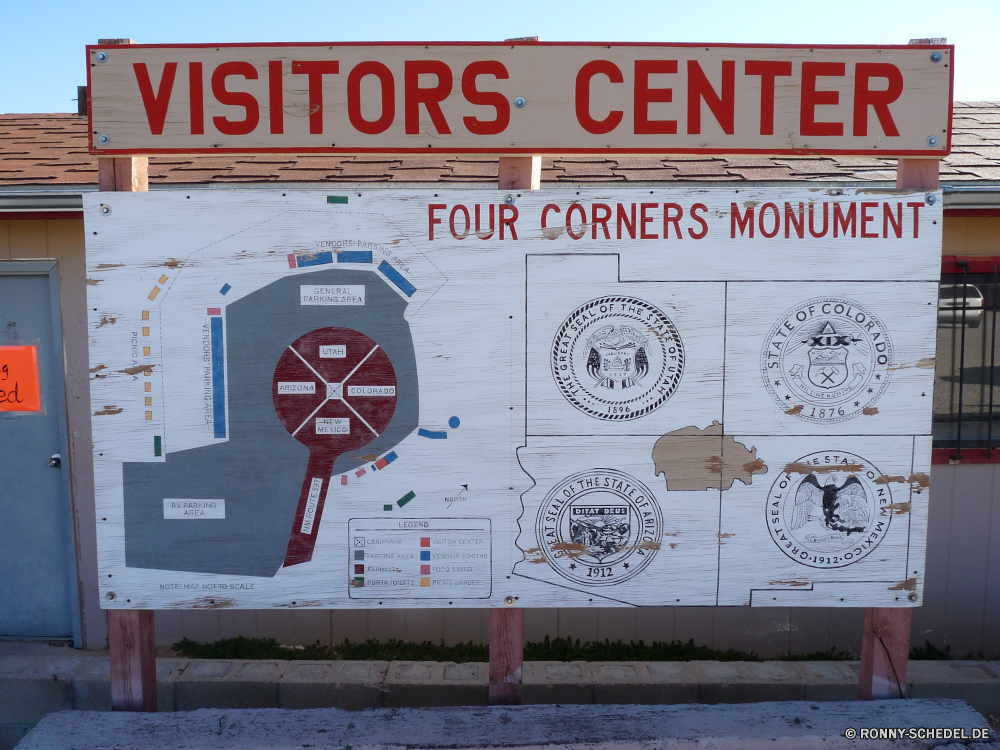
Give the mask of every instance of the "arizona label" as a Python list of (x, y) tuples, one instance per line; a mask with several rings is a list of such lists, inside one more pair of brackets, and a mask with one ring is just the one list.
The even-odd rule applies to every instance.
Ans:
[(761, 369), (765, 384), (772, 397), (786, 412), (806, 421), (821, 423), (834, 423), (849, 420), (871, 408), (888, 387), (893, 359), (893, 346), (884, 325), (868, 308), (851, 300), (830, 297), (810, 299), (787, 311), (769, 331), (761, 352)]
[(639, 481), (625, 473), (610, 469), (595, 469), (575, 474), (561, 481), (548, 492), (539, 510), (536, 525), (536, 535), (546, 560), (558, 574), (578, 584), (605, 586), (618, 584), (633, 578), (648, 566), (660, 544), (663, 528), (662, 514), (656, 496)]
[(676, 390), (682, 376), (684, 364), (684, 348), (674, 324), (661, 310), (644, 300), (620, 296), (608, 296), (593, 300), (576, 309), (560, 326), (553, 341), (551, 365), (554, 379), (564, 397), (577, 409), (595, 418), (607, 420), (630, 420), (639, 418), (661, 407)]
[[(886, 484), (875, 484), (882, 473), (868, 461), (854, 454), (838, 451), (819, 451), (796, 460), (797, 473), (783, 472), (771, 487), (767, 500), (766, 517), (768, 530), (777, 547), (791, 559), (810, 567), (823, 568), (839, 568), (858, 562), (872, 552), (888, 531), (892, 514), (882, 508), (892, 502), (890, 490)], [(816, 469), (803, 474), (797, 472), (808, 471), (807, 467)]]

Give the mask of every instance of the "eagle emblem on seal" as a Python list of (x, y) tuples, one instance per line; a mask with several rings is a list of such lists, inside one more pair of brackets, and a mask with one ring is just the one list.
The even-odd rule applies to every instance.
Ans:
[(638, 384), (649, 371), (649, 364), (646, 351), (647, 337), (631, 326), (625, 325), (607, 325), (594, 332), (587, 341), (588, 353), (587, 372), (596, 382), (596, 386), (616, 390), (623, 390)]
[(796, 491), (789, 527), (792, 531), (802, 527), (812, 518), (818, 518), (826, 529), (837, 532), (860, 533), (865, 531), (871, 519), (864, 485), (854, 476), (848, 477), (842, 485), (837, 486), (833, 477), (828, 477), (826, 484), (821, 486), (815, 474), (810, 474), (803, 479)]

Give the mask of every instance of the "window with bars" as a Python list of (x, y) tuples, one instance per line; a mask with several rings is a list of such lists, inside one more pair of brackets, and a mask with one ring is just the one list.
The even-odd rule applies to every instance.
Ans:
[(937, 324), (937, 352), (934, 397), (933, 448), (947, 450), (949, 459), (962, 459), (961, 450), (984, 449), (990, 459), (994, 449), (1000, 449), (1000, 359), (997, 355), (997, 310), (1000, 303), (1000, 256), (966, 261), (946, 259), (939, 288)]

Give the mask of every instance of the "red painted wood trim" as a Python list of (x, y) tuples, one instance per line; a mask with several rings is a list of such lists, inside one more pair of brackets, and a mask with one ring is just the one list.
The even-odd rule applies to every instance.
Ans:
[[(960, 464), (993, 464), (1000, 463), (1000, 445), (988, 453), (986, 448), (962, 448)], [(933, 449), (932, 454), (932, 465), (950, 464), (951, 460), (955, 458), (958, 452), (956, 448), (947, 448), (943, 449)]]
[(524, 634), (524, 608), (491, 608), (489, 612), (490, 616), (489, 645), (489, 672), (488, 701), (490, 705), (521, 705), (521, 700)]
[(945, 218), (954, 217), (954, 218), (963, 217), (1000, 217), (1000, 209), (996, 208), (971, 208), (967, 209), (945, 209), (943, 213)]
[(616, 47), (681, 48), (775, 49), (886, 50), (922, 48), (948, 50), (954, 55), (955, 45), (929, 45), (815, 44), (691, 43), (673, 42), (523, 41), (356, 41), (350, 42), (191, 43), (115, 45), (85, 45), (89, 59), (90, 50), (127, 49), (267, 48), (294, 47), (326, 47), (334, 49), (344, 47), (424, 47), (428, 46), (449, 47), (465, 46), (484, 47), (503, 47), (524, 46), (547, 47), (591, 47), (612, 48)]
[(82, 211), (28, 211), (20, 212), (16, 211), (8, 212), (4, 212), (0, 211), (0, 220), (49, 220), (72, 219), (82, 220), (84, 216)]
[(912, 613), (911, 608), (865, 608), (865, 614), (862, 647), (862, 655), (859, 672), (859, 700), (876, 700), (906, 697), (908, 657), (909, 653)]
[(958, 265), (959, 260), (964, 262), (968, 265), (966, 269), (968, 273), (993, 273), (995, 267), (1000, 266), (1000, 256), (960, 256), (951, 255), (947, 256), (942, 256), (942, 263), (941, 274), (958, 274), (963, 271)]
[(108, 610), (108, 633), (111, 677), (112, 711), (157, 712), (154, 615), (152, 610), (115, 610)]

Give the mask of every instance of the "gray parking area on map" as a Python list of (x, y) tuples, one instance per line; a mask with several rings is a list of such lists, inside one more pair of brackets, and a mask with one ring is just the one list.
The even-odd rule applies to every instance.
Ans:
[[(385, 349), (397, 377), (397, 405), (388, 428), (363, 450), (367, 454), (384, 454), (417, 428), (419, 413), (417, 370), (409, 326), (403, 316), (408, 302), (374, 272), (333, 269), (281, 278), (226, 307), (226, 349), (229, 441), (165, 455), (165, 462), (123, 463), (126, 566), (140, 568), (271, 577), (282, 567), (310, 451), (287, 432), (275, 413), (271, 394), (274, 369), (284, 350), (301, 335), (322, 327), (347, 327), (367, 335)], [(366, 303), (362, 306), (316, 306), (299, 304), (300, 284), (327, 285), (366, 285)], [(164, 520), (163, 498), (225, 499), (225, 519)], [(333, 473), (345, 473), (365, 463), (352, 452), (338, 458)], [(328, 505), (323, 515), (329, 516), (337, 510)], [(169, 450), (169, 434), (164, 445)]]

